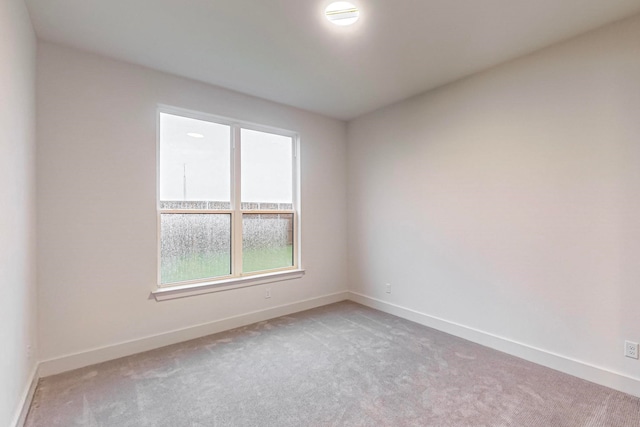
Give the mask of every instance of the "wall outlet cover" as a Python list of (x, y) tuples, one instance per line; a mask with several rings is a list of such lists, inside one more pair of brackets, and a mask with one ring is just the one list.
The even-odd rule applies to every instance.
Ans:
[(625, 356), (630, 358), (637, 359), (639, 358), (638, 349), (638, 343), (633, 342), (629, 341), (625, 341), (624, 354)]

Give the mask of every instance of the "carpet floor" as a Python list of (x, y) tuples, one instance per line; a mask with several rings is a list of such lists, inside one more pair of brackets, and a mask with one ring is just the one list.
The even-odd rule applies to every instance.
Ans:
[(640, 399), (579, 379), (351, 302), (342, 302), (175, 345), (45, 378), (40, 381), (26, 423), (26, 427), (83, 426), (120, 427), (165, 426), (169, 427), (222, 426), (410, 426), (640, 426)]

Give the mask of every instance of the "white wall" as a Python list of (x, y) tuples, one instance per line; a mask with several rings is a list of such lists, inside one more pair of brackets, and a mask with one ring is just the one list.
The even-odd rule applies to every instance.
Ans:
[[(180, 329), (346, 290), (346, 123), (200, 83), (52, 44), (40, 43), (38, 47), (37, 105), (38, 109), (38, 248), (41, 358), (46, 360)], [(148, 298), (156, 285), (156, 107), (158, 103), (170, 105), (297, 131), (301, 134), (302, 209), (303, 265), (308, 274), (301, 279), (270, 284), (273, 298), (264, 299), (264, 285), (162, 302)]]
[(0, 425), (8, 426), (15, 422), (35, 365), (35, 356), (29, 358), (27, 348), (32, 345), (32, 355), (35, 351), (36, 325), (35, 258), (35, 153), (35, 60), (36, 50), (35, 37), (26, 8), (22, 0), (0, 1), (0, 198), (2, 205), (0, 212), (0, 283), (2, 290), (0, 305)]
[[(640, 361), (623, 357), (623, 340), (640, 341), (640, 92), (640, 17), (635, 17), (354, 120), (348, 126), (349, 266), (351, 290), (443, 320), (491, 334), (620, 374), (640, 381)], [(392, 283), (392, 294), (385, 294), (384, 283)]]

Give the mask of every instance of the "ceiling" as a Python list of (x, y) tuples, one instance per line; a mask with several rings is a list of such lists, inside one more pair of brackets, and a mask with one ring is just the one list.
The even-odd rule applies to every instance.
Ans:
[(323, 10), (332, 0), (26, 0), (39, 39), (86, 50), (341, 119), (347, 120), (608, 23), (640, 12), (640, 0), (350, 0), (361, 9), (361, 19), (352, 27), (336, 27), (323, 18)]

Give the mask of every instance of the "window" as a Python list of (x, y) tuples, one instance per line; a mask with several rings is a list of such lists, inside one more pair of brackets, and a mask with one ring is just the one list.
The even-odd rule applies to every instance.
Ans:
[(293, 132), (275, 130), (239, 122), (165, 108), (159, 110), (159, 164), (158, 179), (159, 287), (168, 287), (199, 284), (213, 285), (238, 281), (238, 279), (298, 269), (298, 238), (296, 136)]

